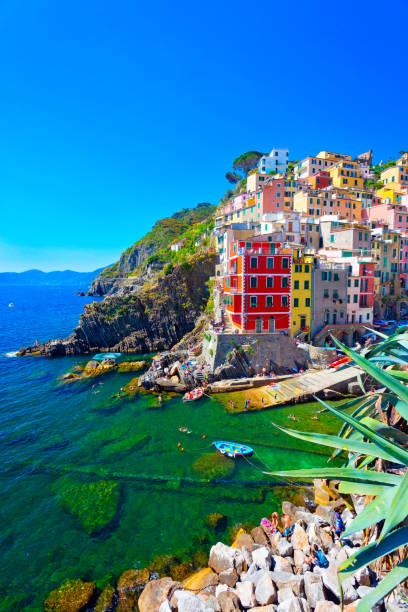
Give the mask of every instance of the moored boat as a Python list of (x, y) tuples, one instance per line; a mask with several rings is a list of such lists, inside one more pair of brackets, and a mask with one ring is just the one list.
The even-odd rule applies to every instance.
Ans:
[(253, 453), (253, 449), (249, 446), (233, 442), (219, 441), (214, 441), (213, 444), (219, 452), (230, 457), (234, 458), (238, 456), (251, 456)]
[(184, 403), (195, 401), (203, 397), (204, 393), (204, 390), (200, 387), (184, 394), (183, 401)]

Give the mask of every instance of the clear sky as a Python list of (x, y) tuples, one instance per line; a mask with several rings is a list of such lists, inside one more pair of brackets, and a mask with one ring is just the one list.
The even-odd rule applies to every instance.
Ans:
[(290, 147), (290, 159), (299, 159), (324, 149), (357, 154), (373, 147), (376, 161), (395, 156), (400, 149), (408, 149), (406, 32), (408, 9), (406, 0), (383, 2), (245, 2), (234, 0), (197, 2), (121, 0), (0, 0), (0, 271), (18, 271), (30, 268), (91, 270), (114, 262), (122, 251), (146, 233), (157, 219), (202, 201), (217, 202), (228, 186), (224, 176), (236, 156), (249, 149), (268, 151), (274, 146)]

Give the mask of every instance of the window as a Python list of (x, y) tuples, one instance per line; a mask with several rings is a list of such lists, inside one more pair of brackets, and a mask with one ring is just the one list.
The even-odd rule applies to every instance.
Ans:
[(298, 298), (294, 298), (293, 303), (293, 304), (295, 308), (298, 307), (299, 303), (299, 302)]
[(334, 275), (333, 280), (335, 281), (339, 281), (339, 277), (338, 273), (334, 273)]
[(350, 303), (350, 295), (347, 295), (347, 303)]
[(309, 281), (307, 280), (308, 281), (304, 281), (304, 289), (309, 289)]
[(266, 299), (266, 307), (272, 307), (273, 305), (273, 296), (267, 296)]
[(310, 307), (310, 300), (311, 302), (310, 298), (306, 298), (305, 301), (305, 305), (306, 307)]
[(335, 289), (333, 291), (333, 298), (338, 299), (338, 291), (339, 290)]
[(354, 287), (358, 287), (359, 285), (359, 281), (360, 280), (356, 279), (354, 281)]
[(324, 289), (323, 297), (326, 298), (330, 297), (329, 296), (329, 291), (328, 289)]
[(250, 268), (252, 269), (256, 269), (258, 266), (258, 258), (256, 257), (251, 257), (250, 260)]
[(250, 276), (250, 288), (256, 288), (257, 286), (257, 277), (252, 276), (251, 278)]
[(305, 265), (305, 273), (309, 273), (309, 265)]
[(282, 277), (281, 281), (282, 285), (281, 283), (282, 288), (288, 288), (289, 284), (288, 286), (288, 277)]
[(272, 276), (268, 276), (266, 279), (266, 287), (269, 288), (273, 288), (274, 284), (274, 278)]
[(299, 282), (300, 281), (296, 280), (294, 282), (294, 289), (297, 290), (299, 289)]
[(274, 267), (274, 258), (272, 257), (267, 257), (267, 266), (266, 264), (267, 269), (273, 269)]
[(288, 305), (288, 297), (286, 296), (281, 296), (281, 306), (283, 307), (287, 307)]
[(253, 307), (257, 307), (257, 296), (251, 296), (250, 299), (250, 306)]
[(289, 259), (285, 257), (282, 260), (282, 269), (288, 269), (289, 267)]
[(356, 294), (354, 295), (353, 296), (353, 303), (358, 303), (358, 295)]

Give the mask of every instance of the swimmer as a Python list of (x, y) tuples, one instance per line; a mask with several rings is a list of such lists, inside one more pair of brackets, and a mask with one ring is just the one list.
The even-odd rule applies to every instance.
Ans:
[(315, 415), (311, 417), (313, 421), (314, 420), (318, 420), (318, 416), (316, 415)]
[(161, 405), (162, 401), (162, 397), (160, 394), (158, 397), (158, 401)]

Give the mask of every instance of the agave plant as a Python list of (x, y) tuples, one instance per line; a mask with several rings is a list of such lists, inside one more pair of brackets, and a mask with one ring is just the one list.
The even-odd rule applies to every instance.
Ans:
[[(389, 425), (385, 416), (387, 407), (391, 406), (403, 419), (408, 420), (408, 389), (398, 378), (408, 379), (408, 373), (381, 369), (376, 363), (379, 357), (393, 358), (399, 364), (408, 362), (408, 334), (403, 332), (387, 338), (384, 342), (364, 350), (365, 356), (360, 355), (333, 339), (342, 350), (366, 373), (381, 384), (385, 388), (342, 405), (340, 410), (321, 400), (317, 401), (344, 422), (338, 436), (317, 433), (301, 432), (275, 425), (279, 429), (296, 438), (334, 448), (333, 457), (349, 453), (344, 467), (327, 467), (289, 471), (267, 472), (272, 475), (305, 481), (317, 478), (332, 479), (340, 482), (339, 493), (372, 496), (373, 498), (353, 520), (344, 533), (343, 537), (376, 526), (379, 536), (377, 540), (370, 542), (340, 564), (338, 573), (341, 597), (343, 601), (342, 582), (359, 570), (408, 545), (408, 527), (403, 525), (408, 513), (408, 436), (401, 431)], [(369, 612), (375, 604), (408, 578), (408, 560), (404, 554), (401, 560), (372, 591), (359, 601), (356, 612)], [(355, 408), (351, 414), (344, 412), (345, 408)], [(371, 418), (377, 413), (381, 419)]]

